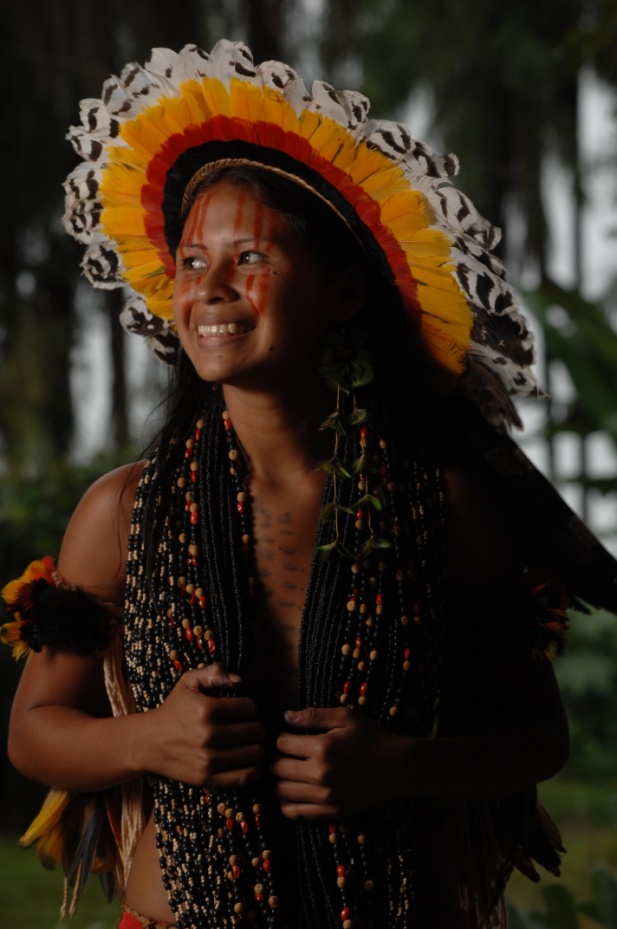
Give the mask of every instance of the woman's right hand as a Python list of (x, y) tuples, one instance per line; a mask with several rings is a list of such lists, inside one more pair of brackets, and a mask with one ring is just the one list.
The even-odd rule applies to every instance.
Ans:
[(233, 690), (241, 681), (240, 677), (228, 673), (219, 663), (206, 667), (185, 672), (164, 702), (156, 709), (142, 715), (143, 770), (211, 789), (239, 787), (249, 785), (258, 779), (263, 755), (264, 725), (258, 720), (255, 702), (248, 697), (232, 696), (212, 696), (209, 692), (216, 688)]

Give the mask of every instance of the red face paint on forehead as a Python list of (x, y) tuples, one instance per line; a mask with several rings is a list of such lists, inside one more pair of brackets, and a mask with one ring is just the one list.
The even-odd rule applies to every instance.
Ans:
[(199, 244), (201, 230), (206, 226), (208, 210), (212, 199), (212, 191), (208, 191), (199, 197), (194, 203), (192, 207), (185, 223), (181, 240), (181, 244)]

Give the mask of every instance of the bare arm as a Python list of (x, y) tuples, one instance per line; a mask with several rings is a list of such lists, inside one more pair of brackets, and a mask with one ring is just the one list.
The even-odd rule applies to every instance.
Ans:
[[(263, 732), (252, 701), (245, 698), (212, 698), (206, 692), (213, 686), (233, 687), (237, 681), (217, 665), (184, 674), (165, 702), (152, 712), (113, 719), (104, 688), (103, 659), (98, 656), (84, 658), (46, 649), (28, 659), (13, 705), (9, 735), (9, 754), (14, 765), (30, 778), (64, 789), (87, 791), (103, 789), (149, 771), (201, 785), (220, 786), (249, 782), (258, 776)], [(58, 564), (60, 576), (68, 585), (79, 585), (87, 594), (121, 606), (124, 592), (124, 567), (132, 506), (139, 469), (124, 469), (106, 476), (91, 488), (79, 505), (67, 529)]]

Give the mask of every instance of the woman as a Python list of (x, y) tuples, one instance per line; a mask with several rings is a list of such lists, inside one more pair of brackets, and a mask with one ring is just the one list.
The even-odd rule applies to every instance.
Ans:
[[(596, 578), (573, 568), (574, 589), (547, 581), (555, 560), (526, 545), (524, 519), (480, 447), (505, 443), (472, 406), (494, 422), (517, 418), (509, 395), (530, 391), (531, 343), (500, 264), (489, 253), (494, 233), (462, 196), (443, 185), (456, 162), (439, 158), (395, 124), (368, 124), (365, 98), (316, 85), (312, 98), (288, 67), (272, 61), (256, 69), (246, 47), (221, 41), (209, 55), (189, 46), (179, 56), (157, 49), (145, 70), (132, 66), (106, 84), (102, 101), (85, 101), (73, 142), (86, 160), (67, 181), (67, 229), (87, 243), (86, 274), (99, 286), (130, 284), (139, 295), (124, 312), (128, 328), (149, 336), (158, 355), (175, 358), (176, 380), (168, 417), (152, 457), (106, 475), (84, 496), (67, 529), (55, 578), (37, 580), (33, 611), (15, 596), (17, 622), (4, 636), (38, 650), (27, 663), (14, 706), (10, 739), (11, 760), (28, 776), (69, 792), (51, 799), (67, 824), (79, 809), (79, 825), (65, 839), (67, 877), (77, 890), (97, 842), (96, 871), (113, 870), (125, 910), (120, 925), (335, 927), (486, 927), (504, 920), (500, 895), (513, 864), (532, 872), (530, 854), (555, 871), (559, 860), (534, 808), (534, 785), (559, 770), (567, 754), (567, 726), (549, 661), (539, 660), (562, 632), (565, 600), (599, 580), (595, 595), (608, 603), (616, 571), (604, 552)], [(58, 596), (67, 616), (79, 602), (77, 629), (49, 620)]]

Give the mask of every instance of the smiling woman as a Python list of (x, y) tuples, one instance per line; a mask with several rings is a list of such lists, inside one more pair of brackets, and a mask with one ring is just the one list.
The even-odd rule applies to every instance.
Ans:
[(85, 495), (67, 528), (57, 567), (46, 557), (3, 591), (15, 618), (2, 632), (18, 654), (31, 651), (14, 704), (9, 746), (13, 762), (30, 777), (57, 786), (28, 835), (47, 859), (61, 860), (74, 903), (91, 867), (112, 882), (124, 905), (120, 927), (336, 929), (488, 929), (505, 925), (504, 886), (514, 866), (535, 877), (533, 859), (557, 874), (559, 834), (535, 801), (535, 784), (558, 771), (568, 751), (567, 726), (549, 658), (561, 648), (567, 608), (579, 598), (617, 611), (617, 565), (524, 458), (504, 430), (519, 419), (513, 401), (536, 391), (531, 338), (504, 269), (490, 251), (499, 235), (448, 182), (458, 167), (454, 156), (437, 156), (403, 125), (368, 121), (366, 97), (316, 82), (311, 95), (290, 67), (275, 61), (256, 67), (245, 45), (221, 41), (212, 51), (155, 49), (145, 68), (132, 64), (105, 85), (101, 99), (82, 102), (82, 125), (69, 134), (84, 162), (67, 179), (66, 228), (87, 246), (83, 269), (95, 286), (132, 288), (122, 320), (175, 369), (167, 419), (150, 457), (102, 477)]
[(317, 359), (327, 330), (333, 323), (352, 316), (361, 298), (359, 287), (355, 287), (355, 306), (351, 296), (348, 272), (327, 275), (320, 262), (283, 215), (264, 203), (260, 194), (247, 185), (247, 180), (232, 183), (229, 178), (202, 192), (190, 209), (176, 256), (176, 276), (172, 302), (175, 327), (183, 347), (198, 373), (207, 381), (268, 387), (317, 387)]

